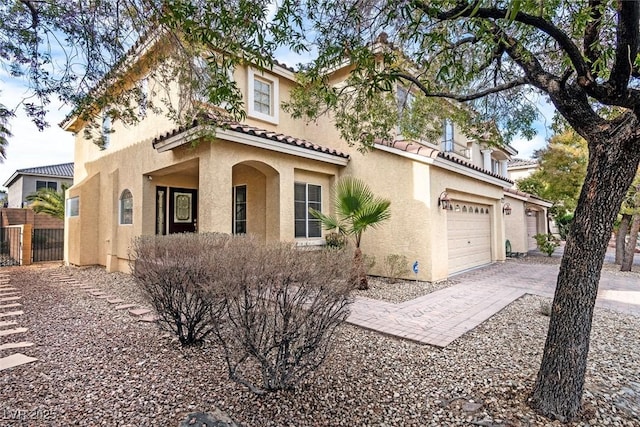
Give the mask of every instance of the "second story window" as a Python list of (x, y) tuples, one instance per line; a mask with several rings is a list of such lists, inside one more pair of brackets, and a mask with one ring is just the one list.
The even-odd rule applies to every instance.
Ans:
[(279, 87), (277, 78), (249, 68), (248, 101), (248, 115), (254, 118), (269, 122), (274, 124), (278, 124), (279, 111), (279, 96), (278, 98)]
[(50, 189), (54, 191), (57, 191), (57, 182), (53, 181), (41, 181), (37, 180), (36, 183), (36, 191), (43, 189)]
[(454, 151), (454, 132), (453, 123), (450, 119), (445, 119), (443, 125), (442, 151), (446, 152), (450, 152)]

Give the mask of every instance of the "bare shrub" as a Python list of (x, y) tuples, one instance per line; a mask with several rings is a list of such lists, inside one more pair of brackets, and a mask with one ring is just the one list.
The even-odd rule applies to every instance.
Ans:
[(223, 348), (230, 378), (259, 394), (275, 390), (292, 388), (322, 363), (332, 347), (332, 338), (337, 326), (343, 322), (349, 313), (350, 286), (347, 280), (350, 260), (343, 250), (309, 251), (297, 249), (290, 244), (276, 243), (265, 245), (250, 237), (235, 237), (226, 243), (223, 251), (215, 256), (215, 280), (211, 284), (212, 295), (224, 294), (224, 309), (219, 321), (215, 323), (217, 336)]
[(212, 282), (211, 255), (222, 248), (230, 236), (222, 234), (173, 234), (165, 236), (143, 236), (134, 238), (130, 252), (132, 275), (141, 287), (147, 299), (158, 315), (160, 326), (177, 336), (183, 346), (200, 343), (206, 336), (213, 332), (214, 324), (212, 317), (220, 305), (220, 298), (210, 292), (210, 287), (206, 286), (208, 291), (204, 299), (203, 286)]
[(385, 269), (384, 267), (385, 274), (389, 279), (389, 283), (396, 283), (400, 277), (409, 273), (409, 265), (406, 256), (397, 254), (389, 254), (385, 259)]

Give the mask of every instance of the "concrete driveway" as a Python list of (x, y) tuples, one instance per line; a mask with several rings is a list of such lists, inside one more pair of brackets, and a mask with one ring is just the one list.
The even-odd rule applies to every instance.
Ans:
[[(482, 323), (525, 294), (553, 297), (558, 272), (559, 264), (541, 264), (524, 261), (508, 260), (461, 274), (454, 277), (457, 284), (406, 302), (397, 304), (357, 297), (352, 307), (348, 322), (365, 328), (435, 346), (445, 347), (457, 338)], [(603, 269), (596, 306), (634, 315), (640, 316), (640, 273), (621, 273), (610, 267)]]

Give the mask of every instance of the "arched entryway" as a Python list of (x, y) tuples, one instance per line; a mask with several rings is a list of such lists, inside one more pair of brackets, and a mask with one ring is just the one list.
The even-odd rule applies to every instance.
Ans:
[(245, 161), (232, 166), (232, 220), (231, 229), (233, 234), (251, 234), (259, 237), (266, 241), (280, 240), (280, 190), (279, 173), (272, 167), (265, 163), (258, 161)]

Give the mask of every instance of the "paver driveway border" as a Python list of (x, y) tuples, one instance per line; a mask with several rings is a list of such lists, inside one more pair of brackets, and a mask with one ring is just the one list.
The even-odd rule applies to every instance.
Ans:
[[(447, 288), (398, 304), (358, 297), (352, 306), (348, 322), (368, 329), (438, 347), (445, 347), (468, 331), (473, 329), (525, 294), (530, 294), (553, 297), (559, 268), (558, 264), (540, 264), (512, 261), (502, 263), (497, 263), (455, 276), (455, 280), (459, 283)], [(629, 275), (617, 275), (603, 270), (599, 288), (597, 306), (640, 316), (640, 277), (630, 279)]]

